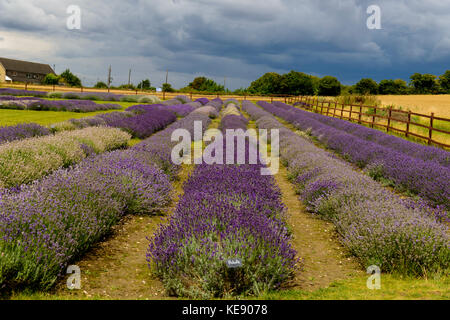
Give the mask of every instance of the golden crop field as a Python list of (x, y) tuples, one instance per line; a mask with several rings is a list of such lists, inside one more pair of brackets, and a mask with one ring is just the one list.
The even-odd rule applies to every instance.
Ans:
[(426, 114), (435, 113), (435, 116), (441, 117), (450, 118), (450, 95), (381, 95), (377, 97), (381, 102), (384, 106), (392, 105), (403, 110), (410, 110), (414, 112)]

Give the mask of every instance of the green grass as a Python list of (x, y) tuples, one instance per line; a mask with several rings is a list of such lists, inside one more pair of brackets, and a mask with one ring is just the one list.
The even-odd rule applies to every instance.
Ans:
[(381, 274), (381, 290), (372, 290), (368, 289), (366, 283), (368, 276), (356, 277), (348, 280), (335, 282), (328, 287), (313, 291), (297, 290), (292, 290), (273, 292), (256, 298), (267, 300), (401, 300), (413, 300), (417, 299), (426, 300), (450, 300), (450, 279), (447, 275), (440, 278), (430, 279), (419, 279), (385, 274)]
[[(255, 297), (241, 297), (245, 299), (278, 300), (450, 300), (450, 279), (447, 275), (440, 278), (424, 279), (419, 279), (386, 274), (381, 274), (381, 290), (371, 290), (367, 288), (366, 282), (368, 276), (359, 276), (346, 280), (334, 282), (330, 286), (312, 291), (300, 290), (282, 290)], [(94, 296), (90, 297), (74, 294), (69, 291), (65, 294), (55, 294), (44, 292), (34, 292), (26, 290), (4, 298), (15, 300), (70, 300), (74, 299), (91, 300), (105, 299), (105, 297)]]
[[(58, 111), (43, 111), (21, 110), (0, 109), (0, 126), (10, 126), (22, 123), (35, 123), (46, 126), (51, 124), (68, 120), (74, 118), (79, 119), (77, 118), (91, 117), (100, 114), (123, 110), (137, 103), (101, 101), (94, 101), (97, 103), (109, 103), (120, 104), (123, 108), (120, 110), (112, 110), (82, 113)], [(51, 100), (59, 100), (57, 99), (48, 99)]]

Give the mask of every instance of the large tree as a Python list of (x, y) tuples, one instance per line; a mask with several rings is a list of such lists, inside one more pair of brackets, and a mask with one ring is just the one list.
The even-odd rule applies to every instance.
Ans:
[(336, 96), (340, 95), (341, 91), (341, 84), (336, 77), (328, 76), (326, 76), (319, 80), (318, 85), (318, 95), (321, 96)]
[(94, 88), (103, 89), (107, 89), (108, 87), (109, 86), (105, 83), (101, 81), (98, 81), (94, 86)]
[(444, 93), (450, 93), (450, 70), (447, 70), (444, 74), (439, 77), (439, 83), (441, 88)]
[(249, 92), (259, 94), (275, 94), (279, 93), (280, 87), (281, 77), (278, 73), (272, 72), (270, 72), (265, 74), (258, 79), (252, 82), (249, 88), (248, 87)]
[(365, 79), (362, 79), (356, 84), (354, 89), (356, 93), (363, 94), (377, 94), (378, 92), (378, 84), (373, 79), (367, 78), (363, 78)]
[(144, 79), (146, 80), (142, 80), (137, 86), (138, 89), (145, 90), (149, 90), (151, 87), (151, 83), (149, 79)]
[(304, 73), (299, 72), (295, 71), (290, 71), (290, 72), (281, 76), (280, 89), (279, 93), (291, 95), (314, 95), (314, 88), (313, 81), (311, 76)]
[(67, 84), (68, 85), (74, 87), (81, 87), (82, 84), (80, 79), (75, 75), (68, 69), (67, 69), (62, 73), (60, 75), (61, 80)]
[(421, 94), (438, 93), (439, 89), (439, 84), (435, 75), (430, 74), (426, 74), (414, 73), (410, 78), (410, 83), (413, 88), (415, 94), (416, 93)]
[(206, 78), (207, 77), (197, 77), (190, 83), (189, 83), (188, 87), (194, 90), (204, 92), (221, 92), (225, 91), (225, 89), (223, 85), (221, 85), (217, 84), (214, 80)]
[(162, 91), (167, 92), (175, 92), (175, 89), (171, 86), (172, 85), (168, 83), (164, 83), (162, 86)]
[(406, 94), (408, 89), (407, 84), (404, 80), (398, 79), (394, 80), (384, 80), (380, 81), (379, 86), (379, 94), (386, 95), (393, 95)]
[(52, 73), (50, 73), (46, 75), (43, 80), (43, 84), (50, 85), (56, 85), (58, 84), (60, 79), (59, 76), (56, 75)]

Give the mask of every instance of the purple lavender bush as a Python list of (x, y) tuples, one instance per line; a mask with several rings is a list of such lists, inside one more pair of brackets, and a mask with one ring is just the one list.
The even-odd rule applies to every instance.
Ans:
[(183, 117), (187, 115), (193, 111), (194, 109), (193, 107), (187, 104), (183, 104), (169, 105), (168, 106), (160, 104), (154, 104), (152, 105), (135, 105), (126, 109), (126, 111), (130, 111), (137, 113), (143, 113), (146, 111), (155, 109), (162, 110), (166, 110), (171, 111), (180, 117)]
[(77, 259), (96, 242), (100, 241), (125, 214), (151, 214), (159, 212), (169, 204), (171, 185), (166, 175), (159, 169), (151, 165), (144, 165), (139, 161), (129, 158), (121, 159), (121, 152), (119, 151), (88, 159), (72, 169), (58, 171), (41, 181), (25, 187), (18, 193), (3, 194), (0, 199), (0, 250), (2, 254), (0, 261), (0, 284), (9, 288), (29, 287), (33, 288), (46, 289), (53, 285), (69, 263)]
[(0, 88), (0, 95), (19, 96), (28, 96), (41, 97), (45, 97), (47, 94), (47, 92), (39, 91), (22, 90), (18, 89), (6, 88)]
[[(212, 165), (202, 164), (197, 166), (184, 186), (184, 194), (177, 206), (175, 214), (170, 218), (167, 224), (163, 225), (150, 241), (147, 257), (150, 266), (162, 280), (169, 294), (186, 297), (201, 298), (226, 297), (230, 295), (251, 294), (259, 294), (277, 288), (292, 276), (297, 264), (296, 253), (289, 244), (290, 236), (283, 218), (284, 210), (280, 193), (272, 176), (262, 176), (260, 172), (262, 165)], [(242, 267), (231, 271), (226, 264), (228, 259), (239, 259), (242, 263)], [(246, 128), (246, 124), (237, 118), (225, 121), (233, 127)], [(190, 279), (198, 279), (195, 283)], [(223, 126), (223, 130), (230, 128)]]
[(344, 120), (319, 114), (308, 112), (294, 108), (281, 102), (274, 102), (273, 104), (278, 107), (296, 112), (305, 116), (321, 122), (327, 125), (343, 131), (362, 139), (376, 143), (380, 145), (419, 159), (426, 161), (434, 160), (446, 167), (450, 167), (450, 153), (440, 148), (432, 146), (427, 146), (403, 139), (399, 137), (388, 134), (381, 131)]
[[(375, 142), (365, 140), (341, 130), (335, 128), (316, 120), (309, 116), (314, 114), (291, 107), (290, 110), (279, 108), (272, 104), (259, 102), (264, 109), (284, 119), (303, 131), (308, 130), (315, 137), (329, 148), (343, 155), (345, 159), (356, 164), (361, 168), (365, 168), (369, 175), (378, 180), (382, 180), (402, 191), (411, 193), (429, 201), (433, 206), (443, 206), (450, 210), (450, 168), (443, 166), (435, 159), (425, 160), (412, 156), (392, 148), (381, 145)], [(449, 153), (442, 150), (442, 153)]]
[(206, 105), (209, 101), (209, 99), (205, 98), (199, 98), (195, 100), (195, 102), (199, 102), (203, 105)]
[(27, 138), (43, 136), (50, 134), (50, 130), (40, 125), (33, 123), (23, 123), (25, 124), (20, 124), (13, 126), (0, 126), (0, 144), (16, 140), (19, 140)]
[(155, 132), (162, 129), (172, 122), (176, 121), (176, 117), (174, 113), (170, 111), (166, 110), (158, 109), (151, 109), (143, 113), (135, 115), (136, 116), (122, 118), (116, 121), (107, 121), (107, 125), (123, 129), (128, 132), (134, 137), (138, 138), (143, 139), (149, 136)]
[(53, 100), (47, 100), (39, 98), (19, 97), (21, 98), (13, 97), (3, 97), (0, 101), (0, 108), (7, 109), (33, 110), (38, 111), (58, 111), (81, 112), (88, 112), (121, 109), (122, 107), (116, 104), (98, 104), (92, 101), (78, 100), (61, 100), (57, 101)]
[[(194, 115), (178, 121), (128, 150), (117, 151), (89, 158), (74, 167), (58, 171), (42, 180), (15, 190), (0, 189), (0, 251), (3, 255), (0, 264), (0, 290), (25, 287), (29, 288), (44, 289), (50, 288), (60, 276), (64, 275), (67, 265), (75, 261), (95, 243), (103, 239), (125, 214), (153, 214), (162, 212), (170, 202), (171, 195), (170, 174), (176, 174), (175, 165), (171, 164), (170, 155), (171, 134), (175, 129), (184, 127), (193, 132), (193, 121), (201, 121), (206, 129), (209, 118), (199, 115)], [(169, 163), (174, 167), (166, 174), (163, 170), (168, 168)]]
[[(342, 241), (352, 253), (359, 258), (363, 266), (378, 265), (383, 272), (391, 272), (410, 275), (426, 275), (448, 269), (450, 265), (450, 243), (447, 226), (439, 222), (426, 211), (417, 206), (406, 205), (401, 198), (387, 190), (367, 176), (357, 172), (344, 162), (331, 156), (328, 152), (317, 147), (312, 143), (284, 127), (268, 112), (257, 111), (258, 115), (257, 126), (263, 129), (272, 129), (276, 128), (280, 130), (280, 148), (282, 161), (288, 168), (291, 180), (295, 184), (300, 196), (310, 211), (334, 223)], [(256, 106), (249, 103), (243, 103), (243, 110), (255, 116)]]

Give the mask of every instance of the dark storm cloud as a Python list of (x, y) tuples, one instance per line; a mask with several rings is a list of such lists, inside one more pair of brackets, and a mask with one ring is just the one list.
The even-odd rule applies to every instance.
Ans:
[[(332, 74), (349, 83), (368, 75), (379, 80), (383, 78), (407, 78), (413, 72), (433, 72), (439, 74), (449, 68), (445, 63), (450, 56), (450, 3), (436, 0), (419, 1), (415, 0), (380, 1), (336, 0), (321, 1), (313, 0), (196, 0), (105, 1), (71, 0), (0, 0), (0, 34), (10, 46), (5, 49), (9, 56), (38, 60), (53, 61), (62, 68), (66, 66), (79, 73), (90, 83), (104, 78), (107, 65), (112, 64), (116, 83), (126, 82), (128, 68), (133, 67), (133, 80), (150, 77), (155, 85), (161, 83), (167, 69), (171, 71), (170, 80), (176, 87), (184, 86), (195, 75), (206, 75), (220, 80), (227, 75), (229, 87), (247, 86), (251, 80), (268, 71), (284, 72), (293, 69), (320, 75)], [(11, 38), (33, 37), (49, 48), (45, 57), (11, 44)], [(382, 30), (368, 30), (366, 26), (367, 7), (375, 3), (382, 8)], [(66, 27), (67, 9), (68, 5), (77, 5), (81, 7), (82, 30), (69, 31)]]

